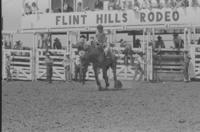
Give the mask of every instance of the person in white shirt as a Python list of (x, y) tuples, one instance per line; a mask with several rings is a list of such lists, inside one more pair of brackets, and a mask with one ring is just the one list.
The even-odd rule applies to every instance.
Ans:
[(75, 59), (75, 81), (77, 81), (79, 75), (79, 79), (80, 77), (80, 63), (81, 65), (80, 60), (80, 55), (76, 54)]
[(71, 81), (71, 65), (72, 61), (69, 54), (66, 54), (66, 55), (63, 61), (63, 65), (65, 69), (65, 77), (66, 81)]
[(136, 78), (138, 75), (139, 73), (139, 77), (138, 81), (140, 81), (142, 78), (144, 74), (143, 65), (144, 65), (144, 61), (141, 54), (141, 57), (140, 55), (136, 53), (137, 54), (133, 55), (134, 61), (134, 63), (136, 67), (135, 74), (133, 80), (136, 80)]

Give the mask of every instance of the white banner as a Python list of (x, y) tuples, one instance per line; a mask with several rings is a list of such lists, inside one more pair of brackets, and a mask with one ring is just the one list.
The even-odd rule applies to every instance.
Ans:
[(81, 12), (65, 13), (54, 13), (36, 14), (32, 15), (24, 16), (22, 18), (21, 28), (29, 30), (34, 29), (52, 29), (75, 28), (91, 28), (95, 27), (99, 24), (101, 24), (106, 27), (111, 27), (134, 26), (143, 26), (147, 25), (152, 26), (156, 26), (169, 24), (176, 25), (196, 25), (194, 26), (200, 25), (200, 8), (180, 8), (176, 10), (168, 9), (160, 9), (146, 10), (142, 10), (138, 12), (132, 10), (122, 11), (95, 11)]

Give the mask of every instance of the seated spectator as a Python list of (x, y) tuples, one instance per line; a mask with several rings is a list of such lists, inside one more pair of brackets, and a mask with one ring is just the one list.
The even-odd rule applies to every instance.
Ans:
[(132, 1), (128, 0), (127, 3), (127, 9), (133, 9), (133, 5)]
[(166, 8), (170, 8), (170, 4), (169, 0), (165, 0), (164, 3), (164, 7)]
[(136, 40), (133, 47), (136, 48), (141, 48), (141, 44), (139, 39), (136, 39)]
[(64, 3), (63, 10), (63, 12), (73, 12), (73, 8), (68, 5), (70, 4)]
[(83, 11), (83, 7), (82, 2), (79, 1), (77, 5), (77, 12), (79, 12)]
[(180, 5), (183, 7), (189, 7), (189, 1), (187, 0), (183, 0), (182, 4)]
[(101, 0), (97, 0), (95, 3), (95, 9), (102, 10), (103, 10), (103, 2)]
[(53, 45), (53, 49), (62, 49), (62, 46), (60, 41), (57, 37), (56, 39), (55, 37)]
[(170, 2), (170, 6), (171, 8), (175, 8), (176, 7), (176, 3), (175, 0), (171, 0)]
[(200, 7), (200, 3), (196, 0), (192, 0), (191, 2), (191, 6), (194, 7)]
[(162, 4), (161, 4), (160, 0), (156, 0), (157, 3), (156, 8), (160, 8), (159, 9), (163, 8)]
[(140, 2), (139, 4), (138, 0), (134, 0), (133, 8), (136, 10), (139, 10), (140, 8)]
[(150, 8), (149, 3), (147, 0), (143, 0), (142, 5), (141, 3), (141, 8), (144, 9), (149, 9)]
[(159, 48), (165, 48), (165, 45), (163, 41), (161, 36), (156, 37), (159, 39), (156, 41), (155, 48), (161, 49)]
[(32, 12), (33, 14), (37, 13), (39, 9), (36, 3), (34, 1), (32, 4)]
[(27, 3), (25, 3), (24, 7), (24, 11), (26, 15), (32, 14), (32, 10), (30, 5)]
[(116, 8), (116, 4), (115, 0), (109, 0), (108, 6), (108, 10), (115, 10)]

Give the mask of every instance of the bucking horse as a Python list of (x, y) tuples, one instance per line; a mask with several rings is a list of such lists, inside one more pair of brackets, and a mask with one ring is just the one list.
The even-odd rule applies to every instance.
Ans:
[(109, 50), (108, 54), (106, 56), (104, 50), (102, 46), (87, 46), (89, 47), (85, 48), (85, 53), (81, 58), (81, 63), (83, 70), (82, 68), (83, 76), (83, 84), (85, 80), (85, 74), (86, 76), (87, 69), (90, 63), (92, 63), (93, 68), (95, 76), (96, 83), (99, 90), (99, 91), (104, 90), (103, 87), (102, 87), (98, 77), (99, 70), (102, 69), (103, 73), (103, 78), (105, 81), (106, 87), (105, 85), (105, 90), (108, 89), (109, 85), (110, 85), (109, 82), (107, 72), (108, 69), (111, 68), (113, 72), (114, 85), (115, 86), (113, 87), (118, 89), (122, 87), (122, 83), (118, 80), (117, 81), (116, 71), (117, 61), (117, 57)]

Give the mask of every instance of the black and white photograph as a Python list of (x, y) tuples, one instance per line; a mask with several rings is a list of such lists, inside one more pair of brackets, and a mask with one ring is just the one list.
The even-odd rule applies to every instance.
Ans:
[(1, 132), (200, 132), (200, 0), (1, 0), (2, 7), (1, 24), (2, 43), (1, 44), (1, 69), (2, 123)]

